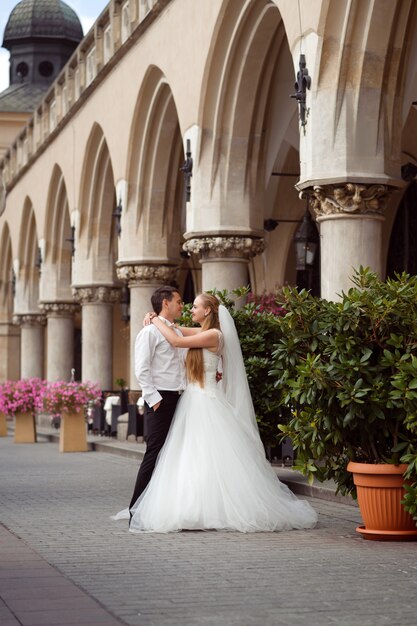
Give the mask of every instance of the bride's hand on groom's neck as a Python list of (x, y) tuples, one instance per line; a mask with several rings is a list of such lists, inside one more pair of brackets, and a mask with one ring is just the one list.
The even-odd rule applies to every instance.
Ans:
[(157, 316), (155, 312), (149, 312), (145, 314), (143, 321), (143, 325), (144, 327), (150, 325), (151, 323), (153, 318)]

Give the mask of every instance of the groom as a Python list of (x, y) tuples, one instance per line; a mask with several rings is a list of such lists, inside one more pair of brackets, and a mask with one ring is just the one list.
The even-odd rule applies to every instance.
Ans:
[[(135, 374), (142, 390), (142, 395), (145, 401), (145, 416), (147, 420), (148, 430), (146, 451), (139, 469), (133, 494), (129, 507), (130, 510), (146, 487), (150, 480), (156, 464), (157, 457), (166, 439), (180, 394), (185, 389), (185, 375), (183, 359), (183, 350), (173, 348), (152, 323), (144, 327), (137, 336), (135, 344)], [(151, 298), (152, 307), (156, 314), (168, 325), (172, 325), (175, 319), (180, 316), (183, 305), (181, 297), (176, 288), (169, 286), (164, 286), (157, 289), (153, 294)]]

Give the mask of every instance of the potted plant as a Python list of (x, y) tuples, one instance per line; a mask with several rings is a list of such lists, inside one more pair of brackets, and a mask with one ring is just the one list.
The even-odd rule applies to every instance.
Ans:
[(7, 416), (2, 412), (0, 412), (0, 437), (6, 437), (7, 435)]
[[(273, 351), (271, 372), (280, 404), (292, 407), (292, 416), (288, 423), (279, 427), (285, 436), (291, 437), (297, 456), (296, 467), (313, 480), (334, 479), (339, 493), (357, 496), (365, 526), (358, 529), (367, 539), (392, 539), (416, 537), (417, 473), (417, 318), (416, 313), (417, 291), (417, 277), (404, 274), (382, 281), (368, 269), (360, 268), (353, 277), (354, 287), (342, 294), (340, 302), (329, 302), (293, 288), (285, 288), (276, 298), (288, 313), (280, 321), (280, 336)], [(389, 483), (395, 482), (394, 476), (398, 474), (394, 511), (402, 527), (391, 521), (375, 519), (365, 500), (365, 484), (372, 469), (377, 471), (376, 487), (372, 492), (373, 499), (382, 492), (383, 473), (387, 474)], [(390, 495), (380, 506), (380, 511), (386, 511), (392, 499)], [(359, 470), (359, 476), (353, 479), (351, 472)]]
[(128, 399), (128, 388), (127, 381), (122, 378), (118, 378), (115, 380), (116, 386), (120, 388), (120, 399), (121, 413), (127, 413)]
[(72, 382), (58, 381), (48, 383), (43, 390), (42, 399), (44, 410), (52, 416), (61, 418), (59, 449), (62, 452), (82, 452), (87, 451), (87, 430), (86, 425), (85, 410), (89, 404), (100, 403), (101, 391), (96, 384), (89, 382)]
[(3, 437), (7, 436), (7, 418), (11, 419), (10, 408), (10, 400), (11, 402), (9, 381), (5, 381), (4, 383), (0, 384), (0, 436)]
[(41, 396), (44, 385), (44, 381), (37, 378), (31, 378), (14, 381), (5, 381), (0, 388), (0, 412), (6, 416), (14, 416), (15, 420), (15, 424), (14, 443), (36, 443), (36, 428), (35, 415), (41, 405)]

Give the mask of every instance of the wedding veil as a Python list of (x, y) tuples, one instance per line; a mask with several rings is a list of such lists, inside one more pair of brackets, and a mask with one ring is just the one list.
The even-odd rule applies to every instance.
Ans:
[(223, 305), (219, 305), (219, 315), (220, 329), (223, 335), (224, 342), (223, 353), (223, 375), (221, 383), (228, 401), (236, 411), (236, 413), (243, 426), (253, 438), (254, 436), (257, 442), (262, 447), (254, 409), (247, 378), (239, 339), (233, 319), (226, 307)]

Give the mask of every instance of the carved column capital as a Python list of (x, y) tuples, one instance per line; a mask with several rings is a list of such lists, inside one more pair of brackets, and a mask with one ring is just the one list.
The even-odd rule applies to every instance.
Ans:
[(159, 283), (162, 285), (167, 285), (172, 284), (175, 280), (178, 266), (155, 264), (124, 264), (120, 263), (117, 268), (117, 275), (119, 279), (125, 282), (130, 286), (137, 283)]
[(39, 307), (43, 310), (47, 317), (72, 317), (75, 313), (79, 311), (80, 307), (79, 305), (73, 302), (42, 302)]
[(199, 255), (202, 260), (221, 258), (233, 258), (248, 259), (262, 253), (265, 247), (265, 243), (263, 238), (258, 238), (239, 236), (206, 236), (192, 238), (184, 243), (183, 248), (185, 251)]
[(74, 300), (82, 305), (89, 304), (112, 304), (118, 302), (120, 298), (120, 289), (112, 286), (100, 285), (96, 285), (94, 286), (75, 286), (72, 288), (72, 292)]
[(310, 201), (315, 212), (318, 217), (342, 214), (349, 215), (374, 215), (383, 216), (389, 196), (394, 189), (386, 185), (378, 184), (365, 184), (347, 183), (339, 184), (320, 185), (314, 186), (312, 195)]
[(29, 327), (27, 326), (33, 327), (46, 326), (46, 315), (39, 313), (26, 313), (24, 314), (14, 314), (12, 320), (14, 325), (22, 326)]

